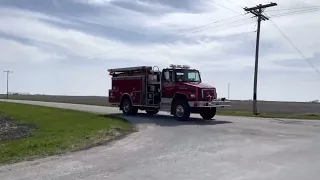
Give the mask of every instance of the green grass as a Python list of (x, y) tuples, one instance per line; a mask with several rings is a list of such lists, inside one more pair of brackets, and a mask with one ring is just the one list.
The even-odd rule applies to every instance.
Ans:
[(14, 103), (0, 102), (0, 114), (7, 117), (11, 117), (20, 123), (31, 123), (36, 124), (37, 128), (34, 129), (34, 135), (23, 139), (13, 140), (0, 140), (0, 164), (17, 162), (51, 155), (55, 155), (87, 148), (105, 143), (113, 139), (121, 137), (135, 130), (131, 124), (122, 118), (100, 115), (84, 112), (54, 108), (37, 106)]
[(320, 114), (288, 114), (270, 113), (260, 113), (257, 115), (253, 115), (253, 113), (251, 112), (242, 111), (224, 110), (217, 110), (217, 115), (234, 116), (240, 116), (251, 117), (270, 118), (274, 118), (293, 119), (297, 119), (316, 120), (320, 120)]

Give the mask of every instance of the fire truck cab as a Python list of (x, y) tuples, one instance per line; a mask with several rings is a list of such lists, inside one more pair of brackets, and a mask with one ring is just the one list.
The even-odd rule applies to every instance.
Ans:
[(111, 105), (118, 106), (120, 110), (122, 110), (125, 115), (133, 115), (137, 114), (138, 110), (145, 110), (147, 114), (155, 115), (160, 111), (166, 111), (174, 115), (177, 120), (187, 120), (190, 116), (191, 113), (199, 113), (204, 120), (211, 120), (216, 114), (217, 108), (220, 108), (230, 106), (230, 102), (223, 98), (218, 100), (217, 95), (216, 88), (202, 82), (200, 72), (185, 65), (171, 65), (161, 71), (160, 71), (158, 67), (145, 66), (111, 69), (108, 70), (112, 78), (112, 83), (111, 88), (109, 91), (109, 102)]

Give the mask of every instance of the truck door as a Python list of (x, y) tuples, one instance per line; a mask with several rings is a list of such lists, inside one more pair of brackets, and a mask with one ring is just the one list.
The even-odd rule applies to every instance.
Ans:
[(173, 69), (164, 69), (162, 75), (162, 95), (161, 102), (163, 103), (167, 103), (171, 104), (173, 96), (174, 96), (175, 92), (175, 73)]

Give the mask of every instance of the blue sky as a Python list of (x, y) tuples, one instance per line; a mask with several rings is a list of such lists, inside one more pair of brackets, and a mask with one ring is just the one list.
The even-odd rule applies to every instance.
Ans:
[[(1, 51), (0, 68), (4, 70), (8, 69), (14, 71), (10, 76), (10, 91), (47, 94), (82, 95), (94, 95), (107, 96), (110, 85), (110, 77), (107, 72), (108, 68), (147, 65), (156, 65), (162, 68), (172, 63), (177, 64), (187, 64), (200, 70), (203, 81), (212, 85), (218, 89), (218, 96), (226, 98), (228, 83), (231, 84), (230, 99), (252, 99), (255, 40), (256, 36), (255, 32), (256, 26), (255, 20), (248, 14), (246, 15), (241, 7), (270, 2), (263, 0), (256, 1), (250, 0), (215, 0), (213, 4), (210, 0), (66, 0), (0, 0), (0, 45)], [(262, 23), (260, 51), (258, 98), (264, 100), (301, 101), (320, 99), (320, 77), (316, 72), (290, 45), (277, 30), (269, 20)], [(320, 69), (320, 33), (320, 20), (314, 17), (320, 16), (320, 11), (316, 12), (271, 18), (299, 48), (312, 64)], [(292, 11), (296, 8), (320, 5), (316, 0), (305, 1), (299, 0), (275, 0), (279, 5), (273, 8), (268, 9), (266, 13), (271, 16)], [(6, 74), (0, 73), (0, 93), (6, 93)], [(285, 12), (281, 9), (292, 9)]]

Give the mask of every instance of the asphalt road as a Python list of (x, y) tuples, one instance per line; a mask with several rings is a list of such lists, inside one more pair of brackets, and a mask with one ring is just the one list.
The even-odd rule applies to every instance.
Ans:
[[(80, 179), (143, 180), (194, 180), (198, 179), (204, 180), (208, 179), (223, 180), (268, 180), (272, 179), (283, 180), (299, 180), (303, 179), (318, 180), (320, 176), (320, 121), (268, 119), (264, 119), (237, 117), (227, 117), (217, 116), (215, 121), (210, 122), (202, 121), (195, 116), (190, 122), (178, 122), (162, 113), (158, 116), (150, 117), (143, 114), (128, 119), (139, 127), (139, 131), (123, 139), (104, 146), (100, 146), (87, 150), (61, 156), (51, 157), (39, 160), (4, 166), (0, 167), (0, 180), (19, 179), (23, 180), (50, 179), (59, 179), (63, 180)], [(26, 103), (73, 109), (89, 111), (99, 113), (119, 113), (118, 109), (107, 107), (37, 102), (23, 102)]]
[[(258, 101), (258, 111), (262, 113), (270, 113), (293, 114), (300, 114), (311, 113), (320, 114), (320, 103), (293, 102), (286, 102), (264, 101)], [(72, 103), (77, 104), (88, 104), (95, 105), (108, 106), (108, 97), (98, 96), (69, 96), (47, 95), (10, 95), (10, 99), (43, 101), (54, 102)], [(247, 101), (231, 100), (231, 107), (224, 108), (226, 110), (241, 111), (247, 111), (252, 112), (252, 101)], [(0, 99), (5, 99), (6, 95), (0, 95)]]

